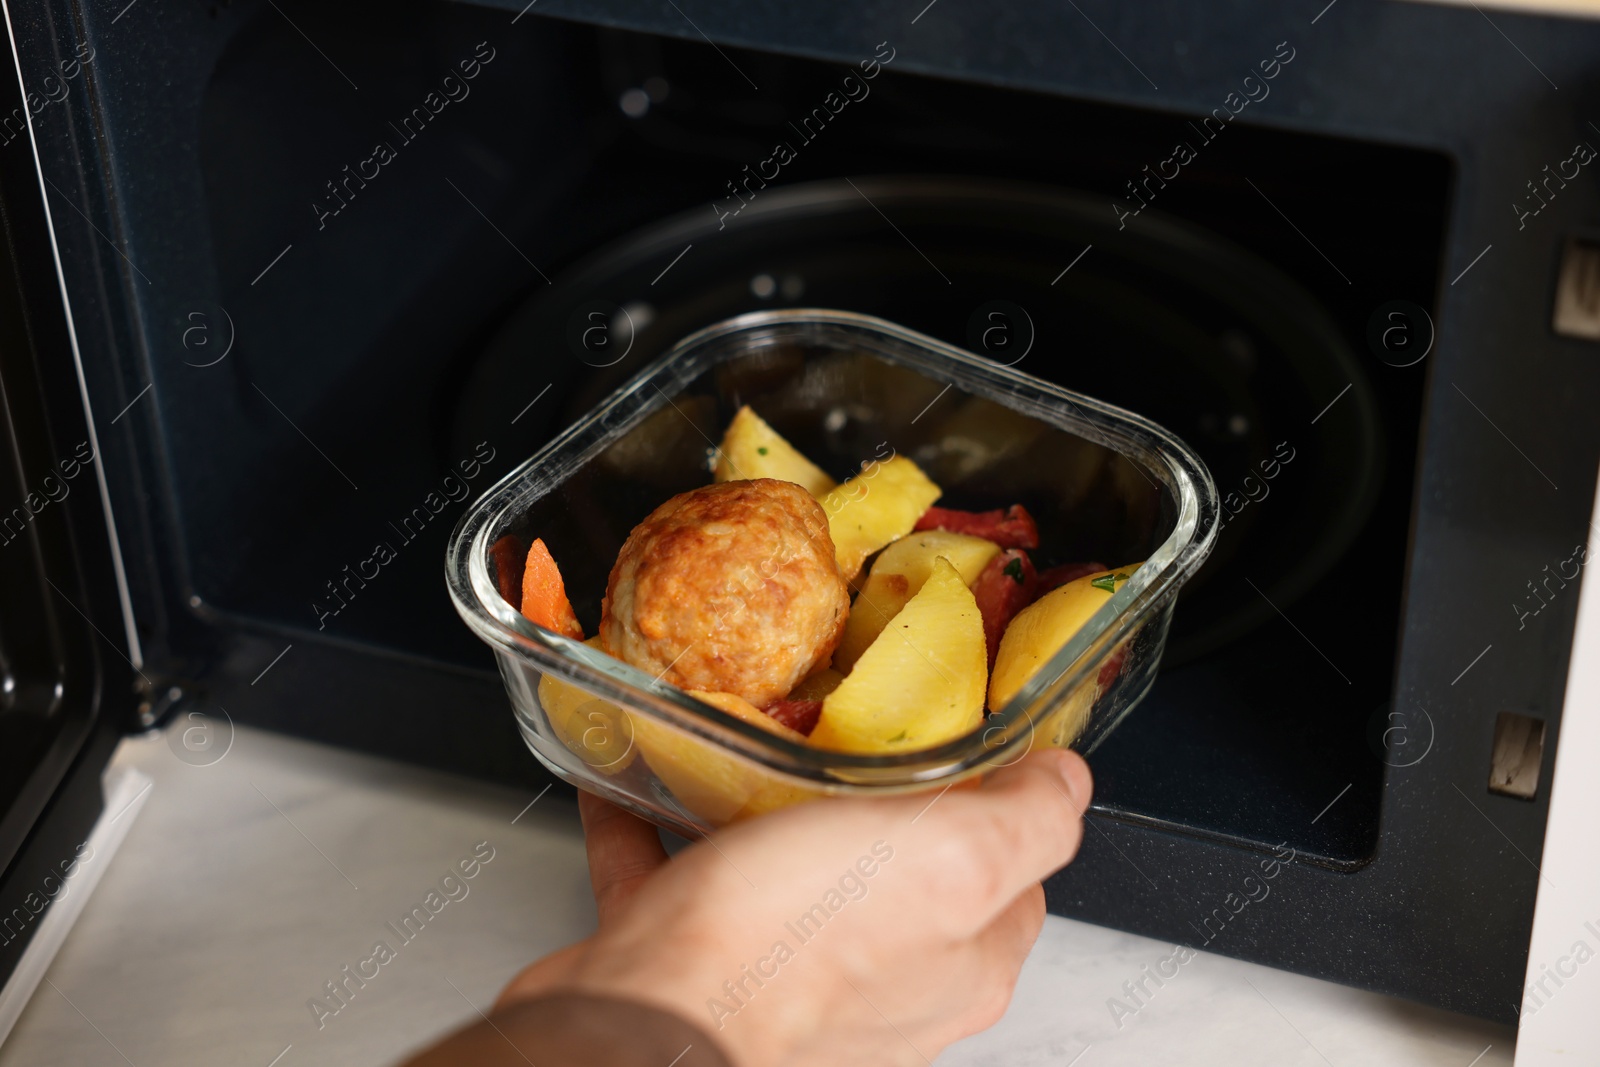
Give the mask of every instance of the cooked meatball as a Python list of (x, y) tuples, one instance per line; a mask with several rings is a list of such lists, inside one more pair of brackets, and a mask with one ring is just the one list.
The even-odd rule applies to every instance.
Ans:
[(761, 708), (784, 697), (799, 681), (828, 662), (843, 632), (849, 609), (848, 589), (839, 571), (825, 513), (817, 501), (796, 483), (756, 478), (708, 485), (667, 500), (632, 531), (611, 570), (599, 630), (611, 654), (678, 687), (734, 694)]

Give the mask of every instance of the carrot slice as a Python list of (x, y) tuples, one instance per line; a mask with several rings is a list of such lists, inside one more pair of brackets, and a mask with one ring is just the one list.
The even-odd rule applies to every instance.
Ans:
[(583, 633), (566, 593), (559, 569), (542, 539), (535, 539), (529, 549), (522, 578), (522, 595), (521, 614), (536, 624), (576, 640), (583, 640)]

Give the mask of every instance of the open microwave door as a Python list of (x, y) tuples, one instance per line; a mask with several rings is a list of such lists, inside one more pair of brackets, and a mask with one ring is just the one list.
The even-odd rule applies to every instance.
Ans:
[[(35, 159), (31, 128), (0, 148), (0, 1041), (41, 976), (70, 916), (82, 903), (109, 855), (95, 829), (109, 805), (101, 779), (118, 738), (134, 723), (145, 679), (107, 500), (96, 421), (104, 425), (118, 413), (92, 410), (83, 388), (82, 359), (74, 338), (52, 228), (48, 195)], [(0, 82), (0, 116), (27, 115), (7, 18)], [(118, 796), (110, 802), (132, 809), (144, 799), (140, 792), (133, 802)]]

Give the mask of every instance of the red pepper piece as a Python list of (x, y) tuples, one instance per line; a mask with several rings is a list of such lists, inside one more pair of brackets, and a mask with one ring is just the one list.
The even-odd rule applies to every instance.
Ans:
[(1076, 579), (1108, 569), (1104, 564), (1096, 562), (1062, 564), (1039, 572), (1036, 596), (1041, 596), (1047, 592)]
[(1127, 643), (1118, 648), (1104, 661), (1097, 677), (1097, 684), (1100, 691), (1107, 689), (1116, 679), (1120, 673), (1125, 661), (1127, 653)]
[(489, 547), (489, 556), (494, 565), (498, 591), (507, 602), (520, 610), (526, 551), (517, 535), (507, 534), (498, 539)]
[(913, 529), (920, 531), (935, 529), (981, 537), (992, 541), (1004, 548), (1038, 549), (1040, 543), (1037, 525), (1030, 513), (1022, 505), (1013, 505), (1009, 509), (977, 512), (931, 507), (919, 520)]
[(808, 737), (818, 722), (822, 709), (822, 700), (781, 700), (764, 709), (766, 714), (779, 723)]
[(1037, 573), (1026, 553), (1017, 549), (1008, 549), (995, 556), (980, 574), (973, 586), (973, 593), (982, 617), (987, 645), (989, 667), (992, 671), (1002, 635), (1013, 617), (1036, 598)]

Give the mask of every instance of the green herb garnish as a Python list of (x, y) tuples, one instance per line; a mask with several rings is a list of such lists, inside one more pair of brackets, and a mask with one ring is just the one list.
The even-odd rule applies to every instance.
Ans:
[(1117, 572), (1092, 579), (1090, 585), (1110, 593), (1114, 593), (1117, 583), (1126, 581), (1129, 577), (1127, 573)]
[(757, 449), (759, 455), (764, 456), (768, 454), (768, 448), (764, 446), (759, 446)]
[(1021, 558), (1017, 558), (1010, 561), (1003, 569), (1003, 574), (1010, 577), (1020, 585), (1024, 582), (1023, 566)]

